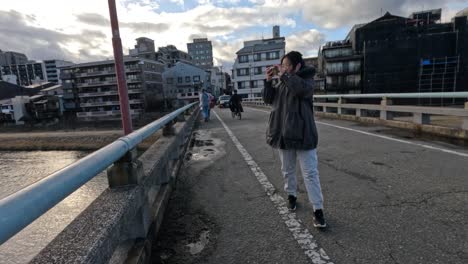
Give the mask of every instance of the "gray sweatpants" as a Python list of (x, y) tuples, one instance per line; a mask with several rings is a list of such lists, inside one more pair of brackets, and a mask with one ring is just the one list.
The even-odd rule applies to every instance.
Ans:
[(281, 169), (284, 179), (284, 189), (287, 193), (289, 195), (297, 196), (297, 188), (296, 163), (298, 158), (301, 168), (305, 186), (307, 191), (309, 200), (313, 206), (314, 210), (323, 209), (323, 197), (320, 182), (318, 168), (318, 161), (316, 149), (310, 150), (287, 150), (279, 149), (279, 154), (281, 162)]

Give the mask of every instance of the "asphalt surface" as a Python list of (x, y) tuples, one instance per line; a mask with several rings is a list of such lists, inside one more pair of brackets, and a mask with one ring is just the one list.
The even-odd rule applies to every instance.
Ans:
[[(298, 173), (299, 189), (297, 217), (308, 230), (319, 247), (336, 263), (468, 263), (468, 148), (444, 142), (418, 138), (407, 132), (384, 127), (371, 126), (339, 120), (317, 119), (319, 134), (319, 168), (325, 204), (325, 214), (329, 227), (324, 230), (317, 230), (312, 225), (312, 208), (309, 204), (300, 173)], [(219, 120), (213, 114), (210, 123), (201, 122), (194, 136), (195, 141), (179, 178), (177, 187), (171, 200), (154, 251), (154, 263), (314, 263), (306, 254), (294, 237)], [(232, 119), (228, 108), (215, 110), (280, 194), (285, 197), (277, 152), (265, 144), (265, 132), (269, 114), (267, 109), (253, 109), (245, 107), (242, 120)]]

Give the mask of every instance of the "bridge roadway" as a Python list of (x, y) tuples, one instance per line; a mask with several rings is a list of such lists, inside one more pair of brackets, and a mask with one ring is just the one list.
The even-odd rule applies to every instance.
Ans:
[[(301, 177), (299, 186), (298, 207), (294, 215), (284, 211), (284, 195), (278, 154), (265, 143), (265, 131), (269, 114), (268, 109), (255, 109), (246, 107), (242, 120), (232, 119), (229, 110), (216, 108), (209, 123), (200, 122), (195, 135), (195, 145), (191, 150), (191, 157), (181, 172), (176, 190), (169, 205), (156, 247), (152, 250), (155, 263), (386, 263), (468, 263), (468, 213), (468, 148), (442, 142), (422, 140), (393, 129), (337, 120), (317, 119), (319, 134), (319, 168), (325, 203), (325, 214), (329, 227), (321, 232), (312, 226), (312, 208), (308, 203)], [(193, 254), (187, 252), (190, 247)]]

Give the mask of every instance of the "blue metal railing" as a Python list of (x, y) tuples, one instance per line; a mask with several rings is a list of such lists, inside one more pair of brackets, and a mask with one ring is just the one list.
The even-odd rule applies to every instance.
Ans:
[(134, 148), (145, 139), (163, 127), (185, 111), (199, 103), (198, 102), (187, 105), (128, 135), (124, 136), (78, 161), (0, 200), (0, 245), (31, 223), (65, 198), (122, 157), (129, 151)]

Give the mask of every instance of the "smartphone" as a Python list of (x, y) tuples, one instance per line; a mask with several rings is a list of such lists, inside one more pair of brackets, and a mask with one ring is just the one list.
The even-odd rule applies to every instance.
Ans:
[(279, 74), (279, 70), (277, 66), (272, 66), (272, 70), (273, 76), (275, 76)]

